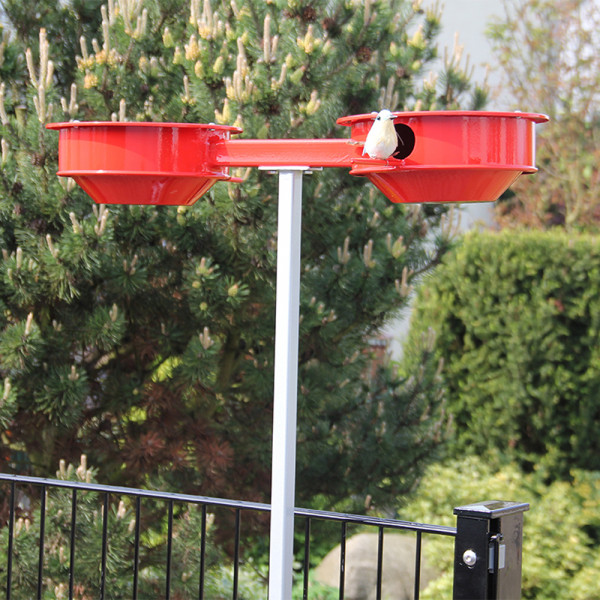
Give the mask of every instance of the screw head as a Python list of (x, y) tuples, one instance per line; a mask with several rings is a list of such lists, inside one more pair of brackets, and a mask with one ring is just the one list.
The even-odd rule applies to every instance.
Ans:
[(462, 557), (464, 564), (471, 568), (474, 566), (477, 560), (477, 556), (475, 552), (471, 549), (467, 549), (463, 554), (463, 557)]

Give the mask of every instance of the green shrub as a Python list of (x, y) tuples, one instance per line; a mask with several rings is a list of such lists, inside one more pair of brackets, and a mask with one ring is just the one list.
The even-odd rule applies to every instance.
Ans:
[[(480, 458), (471, 456), (464, 459), (431, 466), (414, 497), (402, 511), (401, 518), (424, 522), (455, 525), (454, 507), (484, 500), (508, 500), (530, 502), (530, 510), (524, 514), (522, 599), (554, 600), (590, 600), (600, 597), (598, 546), (600, 530), (600, 472), (573, 471), (572, 482), (558, 481), (546, 486), (538, 473), (523, 474), (516, 465), (505, 465), (500, 472), (492, 468)], [(443, 600), (452, 598), (453, 539), (439, 536), (428, 536), (424, 559), (437, 566), (443, 573), (439, 579), (431, 583), (421, 596), (423, 600)]]
[(600, 471), (600, 247), (593, 237), (568, 235), (563, 232), (489, 232), (468, 235), (419, 290), (408, 347), (421, 338), (424, 331), (432, 328), (436, 333), (435, 349), (445, 362), (444, 377), (447, 386), (448, 408), (454, 422), (452, 448), (455, 453), (488, 453), (515, 459), (525, 470), (544, 469), (550, 478), (568, 477), (571, 467)]

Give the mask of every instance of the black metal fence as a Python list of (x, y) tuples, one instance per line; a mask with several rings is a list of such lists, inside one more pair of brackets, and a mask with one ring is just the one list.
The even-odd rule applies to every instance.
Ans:
[[(93, 598), (149, 598), (214, 600), (209, 575), (219, 557), (212, 555), (211, 536), (227, 549), (227, 596), (235, 600), (266, 597), (266, 576), (260, 592), (241, 592), (240, 580), (244, 538), (242, 520), (252, 523), (255, 533), (267, 524), (270, 506), (265, 504), (103, 485), (84, 482), (0, 474), (6, 517), (0, 552), (4, 560), (6, 599), (62, 597), (75, 600)], [(455, 537), (454, 599), (519, 598), (520, 593), (522, 513), (529, 505), (499, 502), (489, 502), (456, 508), (457, 528), (307, 509), (296, 509), (298, 552), (298, 598), (311, 599), (311, 543), (314, 525), (321, 523), (338, 530), (340, 548), (338, 598), (345, 598), (346, 564), (346, 543), (350, 530), (370, 528), (377, 533), (375, 597), (381, 600), (384, 569), (383, 552), (386, 531), (414, 532), (415, 553), (413, 598), (420, 598), (423, 534)], [(225, 511), (226, 526), (213, 530), (214, 511)], [(148, 537), (144, 517), (151, 520), (155, 539)], [(176, 571), (178, 584), (185, 581), (185, 590), (173, 585)], [(258, 571), (254, 578), (260, 581), (262, 575)], [(222, 584), (219, 598), (223, 597)]]

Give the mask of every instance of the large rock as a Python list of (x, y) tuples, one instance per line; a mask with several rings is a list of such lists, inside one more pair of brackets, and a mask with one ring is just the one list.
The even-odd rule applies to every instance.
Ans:
[[(384, 534), (383, 557), (382, 598), (386, 600), (412, 600), (414, 596), (414, 581), (416, 542), (416, 534), (407, 534), (388, 533)], [(345, 600), (376, 600), (378, 541), (377, 533), (361, 533), (346, 540), (346, 567), (344, 595)], [(322, 584), (338, 588), (340, 572), (340, 545), (329, 552), (315, 571), (315, 579)], [(421, 589), (440, 574), (427, 565), (422, 554), (421, 559)]]

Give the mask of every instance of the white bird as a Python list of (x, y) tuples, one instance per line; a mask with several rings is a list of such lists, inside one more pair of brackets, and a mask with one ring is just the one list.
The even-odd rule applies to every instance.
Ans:
[(385, 109), (378, 113), (366, 138), (363, 150), (363, 155), (366, 154), (375, 159), (388, 159), (395, 151), (398, 145), (398, 137), (393, 122), (394, 116), (389, 110)]

